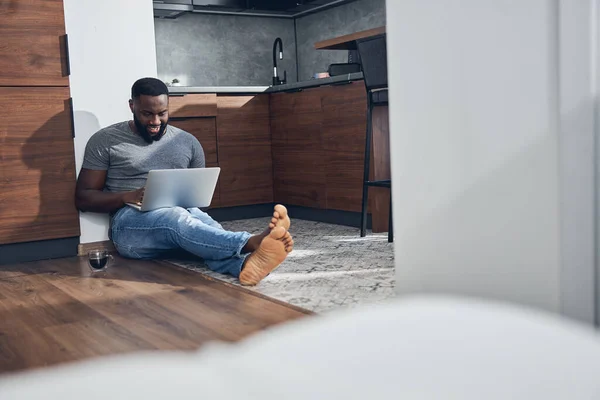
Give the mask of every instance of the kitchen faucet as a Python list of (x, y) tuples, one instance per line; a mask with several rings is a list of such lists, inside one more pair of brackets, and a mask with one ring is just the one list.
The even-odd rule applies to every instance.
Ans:
[(273, 51), (273, 86), (278, 85), (285, 84), (287, 79), (287, 75), (284, 69), (284, 76), (283, 81), (279, 79), (277, 67), (277, 48), (279, 43), (279, 59), (282, 60), (283, 58), (283, 46), (282, 39), (278, 37), (274, 40)]

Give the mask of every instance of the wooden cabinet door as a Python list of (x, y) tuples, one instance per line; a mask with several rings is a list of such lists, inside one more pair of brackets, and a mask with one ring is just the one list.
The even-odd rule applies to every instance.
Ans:
[(271, 95), (271, 123), (274, 175), (274, 201), (286, 204), (318, 208), (326, 208), (326, 162), (323, 148), (321, 131), (322, 117), (321, 98), (322, 90), (318, 88), (295, 93), (279, 93)]
[(362, 189), (364, 169), (364, 157), (366, 133), (366, 95), (363, 81), (353, 83), (341, 86), (334, 86), (324, 89), (322, 100), (323, 118), (322, 126), (323, 146), (326, 162), (327, 208), (331, 209), (351, 211), (361, 211)]
[[(179, 128), (195, 136), (198, 140), (203, 148), (205, 156), (206, 167), (214, 167), (218, 166), (216, 128), (216, 118), (212, 117), (213, 118), (195, 118), (173, 119), (169, 120), (169, 124)], [(210, 207), (219, 207), (219, 181), (217, 184)]]
[(80, 236), (79, 216), (74, 204), (74, 195), (76, 179), (75, 170), (74, 145), (72, 135), (72, 117), (69, 105), (69, 88), (64, 87), (44, 88), (18, 88), (0, 87), (0, 108), (3, 112), (3, 120), (0, 129), (0, 244), (62, 238)]
[(218, 158), (221, 171), (219, 188), (220, 192), (220, 207), (267, 203), (273, 202), (273, 168), (271, 152), (271, 138), (269, 122), (269, 94), (260, 95), (240, 96), (227, 95), (217, 97), (218, 110), (217, 125)]
[(67, 52), (64, 38), (65, 26), (62, 0), (5, 0), (0, 3), (0, 86), (68, 86)]

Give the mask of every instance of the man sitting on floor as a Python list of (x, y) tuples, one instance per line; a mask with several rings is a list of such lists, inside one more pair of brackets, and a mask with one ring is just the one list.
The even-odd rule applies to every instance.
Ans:
[(289, 233), (290, 221), (285, 206), (276, 205), (273, 215), (265, 231), (255, 236), (247, 232), (233, 232), (225, 230), (206, 213), (197, 208), (186, 209), (179, 207), (163, 208), (147, 212), (141, 212), (125, 203), (141, 203), (148, 172), (153, 169), (190, 168), (205, 168), (205, 158), (202, 146), (193, 135), (168, 124), (168, 87), (161, 81), (154, 78), (142, 78), (134, 83), (129, 104), (134, 120), (117, 123), (100, 130), (91, 137), (86, 146), (83, 164), (77, 182), (75, 202), (78, 210), (111, 214), (109, 237), (120, 255), (130, 258), (147, 259), (159, 257), (175, 250), (184, 250), (203, 259), (211, 270), (236, 276), (243, 285), (255, 285), (282, 263), (293, 247), (293, 240)]

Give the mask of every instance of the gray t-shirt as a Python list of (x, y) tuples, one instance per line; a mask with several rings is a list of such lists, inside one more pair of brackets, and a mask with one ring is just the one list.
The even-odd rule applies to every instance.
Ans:
[(94, 170), (107, 170), (107, 176), (104, 191), (116, 192), (132, 191), (145, 186), (148, 172), (153, 169), (198, 168), (205, 168), (205, 157), (203, 149), (198, 140), (191, 134), (173, 126), (167, 125), (166, 131), (161, 139), (150, 144), (145, 141), (142, 137), (131, 130), (129, 123), (125, 121), (104, 128), (95, 133), (89, 140), (86, 146), (82, 168)]

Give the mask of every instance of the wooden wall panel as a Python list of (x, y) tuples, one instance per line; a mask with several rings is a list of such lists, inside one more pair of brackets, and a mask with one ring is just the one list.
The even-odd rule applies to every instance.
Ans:
[(70, 86), (67, 74), (67, 56), (64, 37), (65, 33), (63, 4), (62, 0), (7, 0), (0, 3), (0, 86)]
[(0, 130), (0, 236), (1, 244), (79, 236), (79, 216), (74, 204), (75, 176), (75, 164), (71, 122), (71, 113), (68, 105), (69, 89), (64, 87), (46, 88), (12, 88), (0, 87), (0, 107), (3, 111), (4, 118)]

